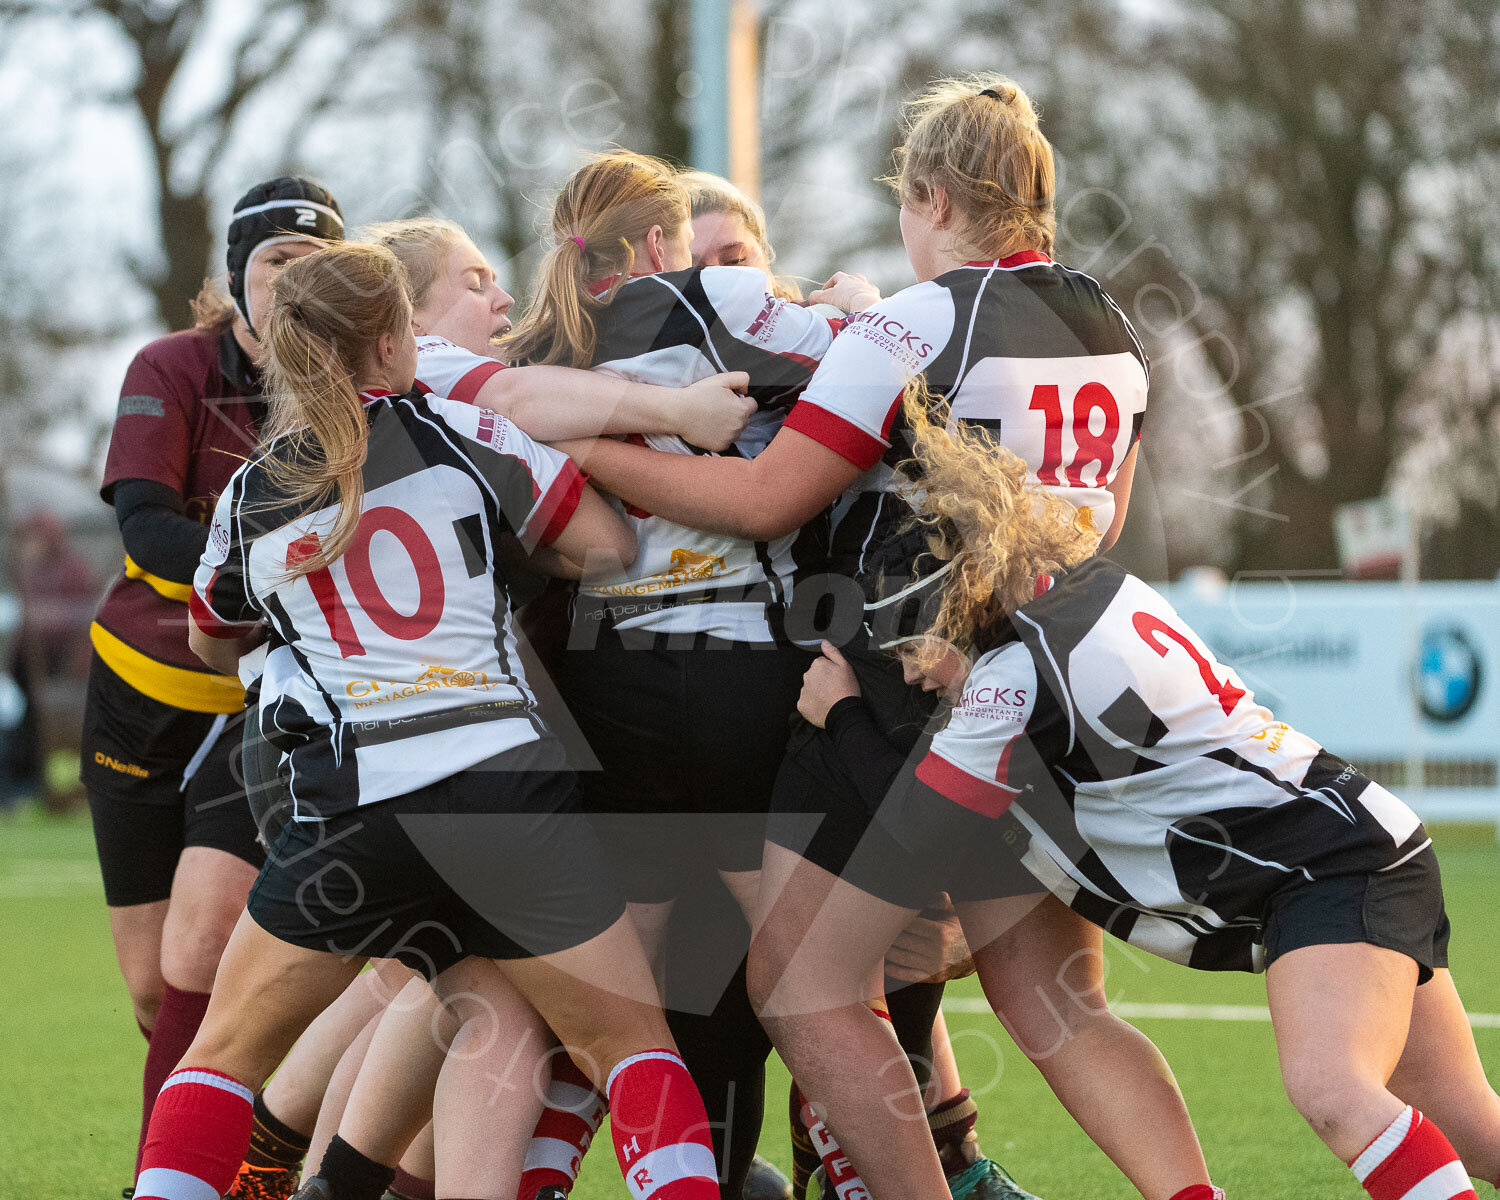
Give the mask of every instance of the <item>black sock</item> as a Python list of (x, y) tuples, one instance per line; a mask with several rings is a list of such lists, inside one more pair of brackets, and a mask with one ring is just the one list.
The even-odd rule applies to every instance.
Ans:
[(372, 1160), (335, 1135), (328, 1145), (317, 1174), (331, 1185), (332, 1200), (379, 1200), (394, 1178), (396, 1169)]
[(902, 1049), (908, 1056), (921, 1093), (925, 1093), (932, 1072), (932, 1027), (940, 1007), (945, 985), (941, 983), (908, 983), (888, 978), (885, 982), (887, 1004), (892, 1025)]
[(244, 1161), (255, 1167), (298, 1170), (302, 1164), (311, 1140), (280, 1120), (267, 1107), (262, 1093), (257, 1092), (254, 1097), (250, 1143)]

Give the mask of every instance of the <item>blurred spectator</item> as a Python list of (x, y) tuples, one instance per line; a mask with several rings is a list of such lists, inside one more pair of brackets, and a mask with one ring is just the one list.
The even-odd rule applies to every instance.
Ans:
[(94, 567), (70, 542), (66, 528), (55, 515), (37, 509), (17, 522), (11, 567), (20, 604), (20, 621), (8, 670), (24, 701), (24, 712), (5, 748), (5, 769), (0, 772), (0, 802), (45, 789), (45, 754), (80, 717), (66, 699), (86, 679), (88, 660), (88, 624), (97, 600)]

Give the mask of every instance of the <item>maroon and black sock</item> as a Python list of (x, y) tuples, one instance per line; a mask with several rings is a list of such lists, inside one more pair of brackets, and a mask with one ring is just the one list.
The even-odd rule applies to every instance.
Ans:
[(970, 1134), (977, 1121), (977, 1105), (971, 1097), (969, 1089), (964, 1088), (954, 1096), (928, 1110), (927, 1118), (944, 1172), (950, 1179), (968, 1168), (973, 1162), (965, 1152)]
[(143, 1074), (143, 1108), (137, 1162), (139, 1172), (152, 1110), (163, 1083), (175, 1070), (190, 1046), (201, 1024), (210, 998), (208, 993), (184, 991), (165, 984), (163, 998), (150, 1036)]
[(389, 1194), (398, 1197), (402, 1200), (435, 1200), (435, 1181), (410, 1174), (398, 1165), (393, 1179), (387, 1190)]
[(252, 1167), (288, 1170), (300, 1170), (309, 1147), (311, 1138), (290, 1127), (274, 1115), (266, 1104), (263, 1093), (257, 1093), (254, 1099), (250, 1146), (244, 1161)]

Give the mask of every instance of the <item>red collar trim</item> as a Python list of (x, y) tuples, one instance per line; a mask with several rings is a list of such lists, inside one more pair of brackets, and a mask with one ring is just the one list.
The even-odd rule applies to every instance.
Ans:
[(391, 396), (394, 394), (388, 390), (379, 388), (363, 389), (360, 394), (361, 401), (365, 406), (379, 399)]
[[(602, 295), (615, 285), (616, 280), (620, 280), (620, 272), (592, 282), (587, 286), (590, 294), (596, 297)], [(656, 272), (638, 272), (630, 275), (625, 282), (650, 275)]]
[(1000, 259), (988, 260), (978, 260), (966, 262), (964, 266), (977, 267), (995, 267), (1001, 269), (1005, 269), (1037, 263), (1048, 263), (1052, 261), (1049, 256), (1042, 252), (1033, 250), (1026, 250)]

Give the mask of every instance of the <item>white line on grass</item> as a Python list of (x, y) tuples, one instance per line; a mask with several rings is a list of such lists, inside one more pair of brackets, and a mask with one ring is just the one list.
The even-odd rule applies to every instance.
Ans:
[[(1125, 1019), (1199, 1020), (1229, 1022), (1270, 1022), (1269, 1010), (1262, 1006), (1246, 1005), (1117, 1002), (1110, 1005), (1112, 1012)], [(990, 1013), (989, 1005), (982, 997), (946, 997), (943, 1002), (943, 1010), (954, 1013)], [(1500, 1013), (1468, 1013), (1468, 1019), (1473, 1028), (1500, 1028)]]
[(0, 870), (0, 899), (18, 899), (49, 898), (96, 893), (103, 889), (98, 866), (92, 862), (71, 860), (22, 859), (11, 863), (9, 869)]

